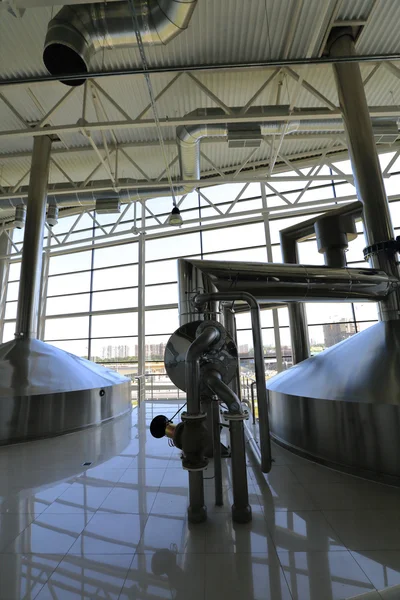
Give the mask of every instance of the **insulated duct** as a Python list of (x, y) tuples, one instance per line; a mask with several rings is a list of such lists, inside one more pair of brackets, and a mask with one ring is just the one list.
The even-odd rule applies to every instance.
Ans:
[[(285, 131), (285, 135), (295, 132), (344, 132), (344, 125), (342, 119), (311, 119), (290, 121), (288, 125), (281, 121), (275, 121), (270, 120), (263, 122), (263, 117), (276, 117), (290, 114), (288, 106), (263, 106), (259, 107), (253, 107), (246, 111), (246, 115), (253, 114), (259, 116), (260, 122), (249, 122), (243, 123), (237, 122), (229, 124), (225, 123), (185, 125), (179, 126), (176, 131), (176, 137), (178, 148), (181, 179), (185, 181), (190, 180), (200, 180), (200, 143), (203, 138), (226, 138), (232, 147), (238, 147), (238, 141), (242, 140), (241, 147), (255, 147), (261, 144), (262, 139), (267, 136), (280, 135)], [(372, 120), (374, 133), (381, 136), (386, 132), (393, 131), (398, 135), (398, 123), (396, 119), (391, 120), (377, 118)], [(222, 118), (227, 115), (222, 109), (216, 108), (209, 109), (198, 109), (185, 116), (190, 117), (208, 117)], [(242, 106), (228, 109), (234, 114), (244, 114)], [(183, 193), (190, 193), (194, 187), (185, 185)]]
[[(137, 46), (134, 16), (129, 2), (118, 1), (105, 4), (87, 4), (64, 6), (49, 23), (44, 47), (43, 60), (46, 67), (51, 74), (56, 76), (87, 73), (93, 56), (100, 50)], [(132, 0), (138, 20), (142, 42), (146, 45), (154, 45), (167, 44), (187, 27), (198, 0)], [(66, 85), (77, 86), (85, 83), (85, 77), (63, 81)]]

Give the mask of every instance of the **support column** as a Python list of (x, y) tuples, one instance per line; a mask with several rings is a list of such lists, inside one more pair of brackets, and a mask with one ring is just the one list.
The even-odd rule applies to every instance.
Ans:
[(37, 338), (42, 266), (43, 241), (46, 213), (47, 191), (51, 149), (51, 139), (46, 136), (38, 136), (34, 138), (29, 187), (28, 192), (26, 221), (24, 235), (16, 326), (15, 338)]
[[(337, 63), (333, 65), (340, 106), (344, 123), (350, 157), (358, 199), (362, 202), (367, 245), (371, 246), (394, 239), (394, 233), (387, 199), (364, 88), (359, 64), (353, 63)], [(350, 27), (334, 30), (328, 43), (331, 57), (356, 56), (353, 36)], [(382, 249), (371, 252), (370, 263), (372, 267), (385, 271), (389, 275), (399, 277), (396, 252)], [(381, 320), (399, 319), (399, 293), (396, 291), (380, 302), (380, 316)]]
[(138, 374), (139, 378), (138, 389), (138, 401), (139, 405), (146, 400), (146, 383), (145, 379), (146, 369), (145, 336), (145, 215), (145, 210), (142, 204), (142, 228), (139, 235), (138, 272)]

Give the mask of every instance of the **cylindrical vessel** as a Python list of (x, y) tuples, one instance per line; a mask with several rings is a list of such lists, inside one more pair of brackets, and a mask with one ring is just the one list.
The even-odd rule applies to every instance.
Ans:
[(36, 136), (34, 140), (28, 197), (26, 222), (24, 236), (17, 315), (15, 336), (23, 338), (37, 338), (42, 263), (44, 228), (46, 216), (47, 191), (51, 149), (51, 139), (46, 136)]

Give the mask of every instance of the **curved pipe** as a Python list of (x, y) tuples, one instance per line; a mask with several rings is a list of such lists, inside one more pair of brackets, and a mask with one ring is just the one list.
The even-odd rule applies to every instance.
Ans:
[(232, 291), (230, 292), (203, 294), (199, 294), (194, 298), (194, 302), (197, 306), (201, 306), (210, 301), (220, 301), (241, 300), (245, 302), (249, 305), (251, 314), (255, 369), (259, 414), (259, 419), (260, 441), (262, 461), (262, 468), (263, 472), (269, 472), (272, 464), (269, 427), (268, 400), (265, 382), (265, 368), (262, 333), (260, 308), (256, 299), (253, 295), (247, 292)]
[[(43, 61), (48, 71), (53, 75), (59, 75), (89, 72), (90, 61), (99, 50), (138, 46), (135, 28), (135, 19), (129, 2), (118, 1), (105, 4), (87, 4), (64, 6), (49, 23), (44, 46)], [(166, 44), (187, 28), (193, 12), (196, 6), (197, 0), (133, 0), (139, 26), (139, 32), (143, 44), (148, 45)], [(60, 80), (68, 86), (78, 86), (85, 82), (85, 78)]]
[(205, 380), (206, 383), (213, 393), (219, 397), (221, 401), (225, 402), (227, 406), (230, 413), (235, 414), (241, 414), (243, 413), (240, 400), (234, 391), (227, 385), (222, 381), (220, 374), (216, 371), (212, 371), (206, 375)]

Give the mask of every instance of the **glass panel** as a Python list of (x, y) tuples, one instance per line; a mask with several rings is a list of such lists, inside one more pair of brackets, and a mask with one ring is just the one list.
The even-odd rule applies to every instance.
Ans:
[(357, 321), (375, 320), (374, 321), (378, 320), (378, 303), (354, 303), (354, 309), (356, 318), (356, 322)]
[[(145, 343), (145, 350), (146, 360), (160, 361), (164, 361), (165, 349), (170, 337), (168, 334), (164, 336), (146, 336)], [(165, 369), (162, 370), (165, 371)]]
[(5, 319), (16, 319), (17, 313), (17, 307), (18, 303), (16, 301), (14, 302), (7, 302), (6, 304), (5, 315)]
[(51, 342), (51, 346), (52, 345), (60, 349), (80, 357), (87, 359), (88, 357), (88, 340), (74, 340), (72, 341), (57, 341)]
[(146, 259), (150, 261), (159, 259), (177, 257), (183, 257), (189, 255), (198, 254), (201, 252), (200, 243), (200, 233), (194, 233), (176, 235), (172, 237), (150, 240), (146, 241)]
[(312, 240), (305, 242), (301, 242), (297, 244), (299, 260), (300, 263), (310, 265), (324, 265), (324, 256), (318, 252), (317, 244), (316, 240)]
[(318, 352), (325, 348), (330, 347), (350, 337), (356, 333), (355, 323), (342, 322), (338, 323), (329, 323), (319, 326), (309, 326), (309, 332), (311, 351), (311, 355)]
[(346, 259), (348, 262), (353, 261), (363, 261), (363, 250), (366, 246), (364, 235), (358, 235), (356, 239), (350, 242), (349, 243), (348, 250), (346, 253)]
[(92, 340), (91, 347), (91, 360), (98, 362), (116, 361), (116, 359), (124, 361), (137, 361), (138, 353), (138, 341), (137, 337), (128, 337), (126, 338), (105, 338)]
[[(245, 329), (251, 329), (251, 317), (249, 311), (244, 313), (240, 313), (236, 314), (236, 325), (238, 330)], [(262, 327), (273, 327), (273, 319), (272, 310), (266, 309), (261, 311), (261, 323)]]
[(283, 261), (282, 256), (281, 249), (279, 245), (274, 245), (276, 246), (272, 246), (272, 258), (274, 263), (282, 263)]
[(8, 277), (9, 281), (18, 281), (20, 277), (21, 263), (22, 262), (19, 262), (15, 263), (10, 263), (9, 268), (9, 275)]
[(18, 300), (19, 282), (15, 282), (13, 283), (9, 283), (7, 287), (7, 296), (6, 298), (7, 302), (12, 301)]
[(146, 271), (145, 276), (147, 285), (155, 283), (172, 282), (177, 281), (177, 259), (170, 260), (150, 263), (146, 263)]
[(220, 250), (228, 250), (235, 248), (265, 245), (264, 223), (256, 223), (254, 224), (244, 225), (208, 231), (204, 231), (202, 235), (203, 241), (203, 248), (204, 252), (214, 252)]
[(354, 321), (351, 305), (350, 303), (306, 303), (306, 307), (307, 319), (309, 324), (317, 324), (337, 322), (348, 321)]
[(137, 312), (133, 313), (128, 313), (105, 315), (96, 315), (92, 317), (92, 337), (100, 338), (105, 337), (130, 336), (137, 335)]
[(138, 291), (136, 287), (132, 289), (124, 290), (125, 289), (103, 292), (94, 292), (92, 298), (92, 310), (97, 311), (124, 308), (134, 308), (138, 306)]
[(311, 356), (315, 355), (325, 349), (325, 339), (324, 335), (323, 326), (309, 326), (308, 328), (310, 344), (310, 352)]
[(165, 285), (146, 287), (145, 292), (145, 302), (146, 306), (151, 306), (163, 304), (178, 304), (178, 284), (169, 284)]
[(145, 329), (147, 334), (172, 334), (179, 326), (179, 320), (178, 309), (155, 310), (153, 311), (146, 310), (146, 320)]
[(280, 230), (287, 228), (295, 224), (300, 223), (313, 217), (317, 215), (311, 215), (299, 216), (282, 219), (270, 220), (270, 227), (271, 243), (279, 243), (279, 234)]
[(79, 271), (87, 270), (91, 268), (91, 251), (85, 251), (87, 252), (72, 253), (72, 254), (56, 256), (50, 256), (49, 273), (51, 275)]
[(225, 260), (244, 261), (263, 262), (267, 262), (267, 256), (266, 247), (237, 250), (233, 250), (219, 253), (215, 253), (211, 254), (204, 253), (204, 260)]
[(46, 315), (54, 315), (80, 313), (89, 311), (89, 306), (90, 294), (81, 294), (79, 295), (55, 297), (47, 299), (46, 311)]
[(93, 290), (100, 290), (136, 286), (138, 283), (138, 265), (128, 265), (130, 266), (125, 266), (95, 271), (93, 273)]
[(114, 266), (138, 262), (138, 243), (132, 243), (130, 244), (125, 244), (121, 246), (116, 246), (98, 249), (95, 250), (94, 255), (94, 268), (100, 268), (110, 266)]
[(47, 319), (45, 326), (45, 340), (63, 340), (84, 338), (88, 337), (89, 321), (89, 317), (70, 317), (64, 318)]
[(357, 327), (359, 332), (363, 331), (376, 324), (376, 322), (363, 322), (361, 323), (357, 323)]
[(90, 289), (90, 271), (83, 273), (77, 273), (66, 275), (52, 276), (48, 278), (48, 296), (59, 295), (63, 295), (80, 292), (88, 292)]
[(8, 323), (4, 323), (3, 334), (3, 340), (2, 338), (3, 343), (13, 340), (15, 337), (14, 333), (15, 334), (16, 323), (15, 321)]

